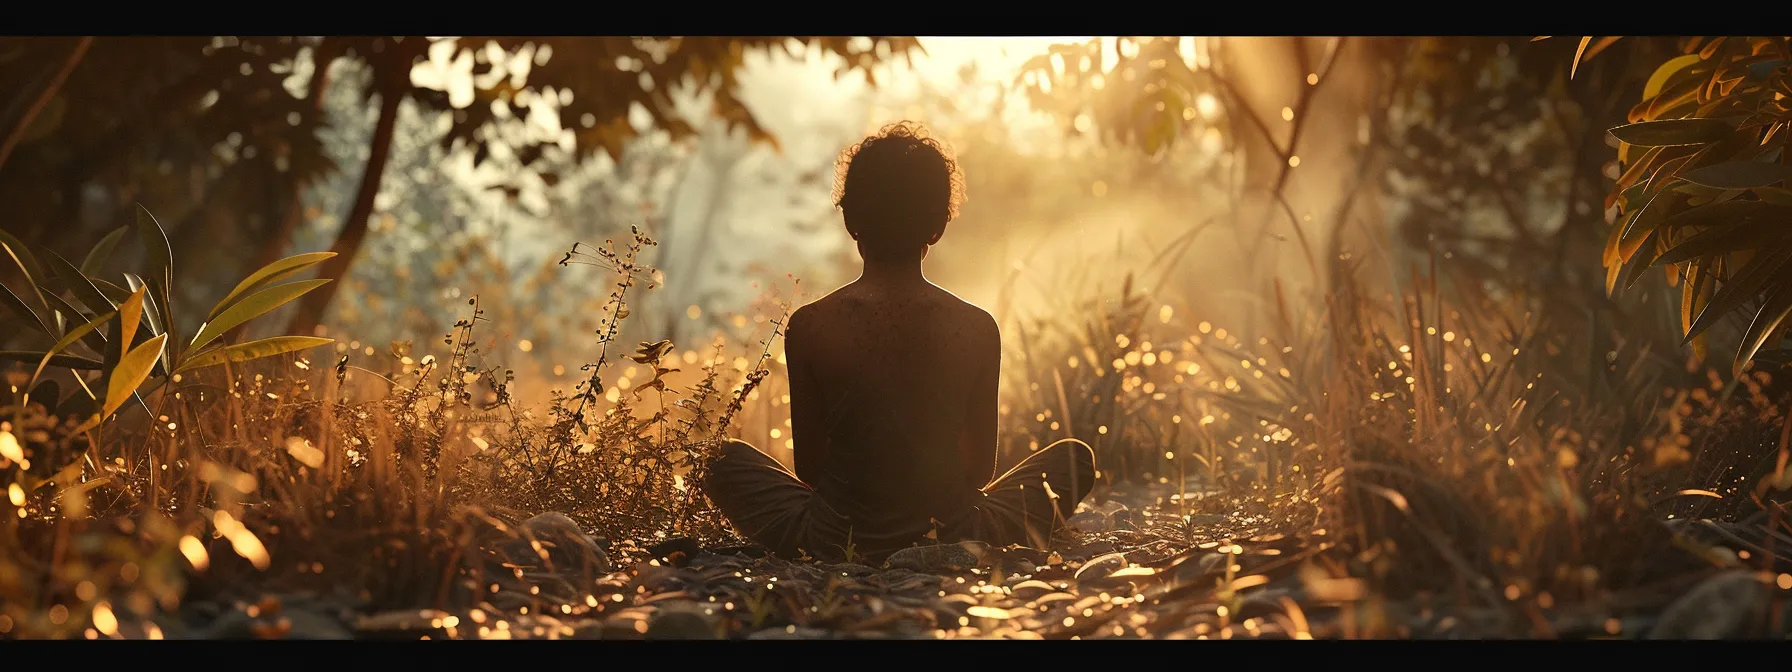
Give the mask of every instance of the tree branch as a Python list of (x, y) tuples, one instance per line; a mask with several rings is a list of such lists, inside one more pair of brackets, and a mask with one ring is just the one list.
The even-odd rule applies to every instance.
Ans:
[(85, 36), (80, 39), (55, 76), (41, 92), (33, 103), (16, 122), (0, 146), (0, 167), (3, 167), (12, 152), (21, 141), (37, 117), (55, 96), (87, 52), (93, 40), (92, 36)]
[(331, 250), (338, 255), (321, 263), (318, 277), (333, 281), (304, 295), (286, 330), (287, 334), (308, 335), (315, 331), (366, 237), (368, 224), (390, 152), (400, 103), (404, 96), (402, 88), (388, 85), (380, 94), (381, 106), (368, 157), (354, 203)]

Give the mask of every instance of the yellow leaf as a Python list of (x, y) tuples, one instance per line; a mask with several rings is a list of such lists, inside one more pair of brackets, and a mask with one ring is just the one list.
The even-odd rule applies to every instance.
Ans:
[(1647, 82), (1643, 94), (1642, 99), (1646, 101), (1654, 98), (1659, 95), (1669, 78), (1685, 68), (1702, 60), (1697, 54), (1689, 54), (1667, 61), (1655, 71)]
[(26, 389), (28, 390), (35, 386), (36, 381), (53, 358), (72, 344), (97, 328), (111, 318), (116, 313), (107, 313), (97, 317), (93, 320), (70, 331), (61, 339), (43, 354), (39, 364), (28, 381)]
[(228, 362), (242, 362), (297, 351), (334, 343), (334, 339), (305, 336), (279, 336), (234, 345), (212, 348), (187, 359), (174, 371), (178, 373)]
[(100, 418), (110, 417), (149, 375), (155, 364), (159, 360), (167, 334), (163, 334), (149, 340), (121, 357), (118, 364), (111, 373), (103, 409)]
[(203, 347), (222, 334), (248, 321), (266, 313), (316, 288), (328, 283), (329, 279), (318, 279), (280, 285), (259, 291), (224, 310), (213, 320), (204, 325), (189, 346), (190, 350)]
[(273, 262), (254, 272), (243, 280), (222, 300), (217, 304), (207, 316), (207, 320), (214, 320), (238, 298), (253, 289), (291, 276), (311, 266), (336, 256), (335, 252), (316, 252), (297, 255)]
[(1590, 36), (1582, 37), (1576, 53), (1571, 68), (1570, 79), (1573, 79), (1577, 71), (1583, 55), (1586, 51), (1589, 44), (1593, 38)]
[(126, 352), (130, 351), (131, 342), (138, 328), (141, 317), (146, 287), (139, 287), (122, 303), (118, 306), (117, 313), (120, 319), (120, 328), (118, 338), (120, 339), (119, 352)]

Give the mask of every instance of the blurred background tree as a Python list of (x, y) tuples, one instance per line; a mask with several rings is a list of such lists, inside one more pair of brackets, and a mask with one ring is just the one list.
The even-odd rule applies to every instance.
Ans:
[[(342, 278), (364, 247), (407, 100), (419, 115), (435, 113), (436, 140), (444, 151), (469, 151), (475, 167), (493, 159), (515, 167), (492, 186), (507, 195), (519, 193), (524, 175), (553, 185), (561, 172), (601, 151), (618, 161), (628, 140), (656, 128), (676, 139), (695, 133), (688, 107), (680, 109), (679, 95), (701, 95), (715, 117), (759, 142), (772, 139), (736, 96), (736, 73), (750, 50), (816, 48), (841, 57), (844, 69), (862, 70), (915, 48), (910, 38), (667, 38), (177, 37), (173, 38), (10, 38), (0, 42), (0, 79), (13, 94), (0, 121), (9, 130), (0, 166), (0, 198), (13, 214), (7, 228), (28, 244), (69, 252), (128, 220), (137, 201), (163, 212), (177, 247), (218, 252), (181, 270), (200, 276), (176, 285), (214, 290), (213, 277), (234, 277), (243, 267), (284, 254), (301, 222), (321, 213), (306, 211), (305, 188), (328, 177), (354, 174), (356, 183), (329, 248), (340, 254), (320, 268), (320, 277)], [(372, 116), (372, 130), (349, 162), (332, 161), (325, 145), (330, 130), (359, 116)], [(312, 332), (342, 283), (332, 283), (299, 304), (288, 325), (289, 331)], [(328, 110), (330, 94), (353, 93), (365, 104), (361, 110)], [(353, 91), (343, 91), (330, 80), (340, 70), (352, 71)], [(417, 145), (417, 161), (441, 160)]]

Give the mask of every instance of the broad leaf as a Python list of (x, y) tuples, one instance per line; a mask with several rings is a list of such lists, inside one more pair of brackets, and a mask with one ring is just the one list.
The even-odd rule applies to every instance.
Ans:
[(1686, 172), (1679, 177), (1690, 182), (1721, 189), (1748, 189), (1772, 185), (1792, 178), (1792, 168), (1781, 164), (1756, 161), (1737, 161), (1707, 166)]
[(17, 239), (0, 230), (0, 235), (5, 235), (0, 240), (0, 251), (6, 252), (6, 259), (10, 259), (26, 280), (26, 285), (30, 291), (27, 296), (36, 299), (34, 310), (40, 310), (47, 317), (49, 309), (39, 288), (42, 281), (46, 279), (38, 263)]
[(13, 259), (29, 281), (35, 285), (41, 282), (45, 277), (44, 269), (31, 253), (22, 241), (4, 229), (0, 229), (0, 244), (9, 249)]
[(1640, 248), (1634, 256), (1626, 263), (1622, 281), (1623, 286), (1627, 289), (1631, 287), (1643, 277), (1644, 273), (1656, 263), (1661, 235), (1660, 228), (1651, 231), (1643, 241)]
[(98, 289), (78, 268), (51, 250), (49, 254), (47, 264), (77, 300), (95, 314), (116, 310), (117, 306)]
[(1689, 54), (1669, 60), (1657, 69), (1652, 75), (1645, 86), (1642, 98), (1646, 100), (1654, 98), (1661, 93), (1669, 78), (1688, 67), (1702, 60), (1697, 54)]
[(41, 355), (37, 366), (31, 375), (27, 385), (35, 383), (47, 366), (52, 363), (53, 358), (60, 354), (83, 336), (104, 324), (113, 317), (114, 313), (108, 313), (98, 317), (71, 330)]
[(1765, 300), (1744, 336), (1733, 365), (1733, 375), (1740, 375), (1742, 369), (1762, 347), (1768, 344), (1774, 334), (1778, 333), (1783, 335), (1783, 328), (1788, 316), (1792, 314), (1792, 289), (1783, 285), (1773, 289)]
[(102, 279), (88, 276), (88, 280), (109, 300), (115, 304), (121, 303), (135, 290), (129, 290)]
[[(158, 335), (164, 332), (155, 305), (155, 298), (145, 293), (145, 308), (143, 319), (148, 324), (151, 335)], [(140, 277), (127, 272), (124, 276), (127, 284), (132, 291), (142, 289), (148, 286)]]
[(1758, 187), (1751, 190), (1763, 201), (1777, 205), (1792, 206), (1792, 190), (1784, 188), (1772, 187)]
[(1722, 284), (1694, 321), (1686, 337), (1688, 341), (1697, 336), (1751, 299), (1759, 295), (1792, 261), (1792, 248), (1774, 248), (1770, 250), (1764, 250), (1740, 269), (1735, 276)]
[[(152, 303), (158, 308), (164, 333), (172, 335), (177, 331), (177, 324), (172, 314), (171, 289), (173, 274), (173, 255), (165, 232), (146, 208), (139, 204), (137, 219), (139, 237), (145, 249), (146, 265), (144, 279), (148, 281)], [(180, 341), (172, 338), (169, 343), (169, 355), (176, 358), (180, 352)]]
[(251, 274), (243, 280), (213, 308), (207, 317), (208, 321), (214, 320), (237, 299), (249, 291), (259, 287), (288, 277), (309, 267), (335, 256), (336, 252), (317, 252), (297, 255), (273, 262)]
[(1741, 225), (1757, 226), (1771, 224), (1792, 224), (1792, 206), (1755, 201), (1727, 200), (1693, 207), (1669, 217), (1666, 224), (1673, 227), (1696, 226), (1721, 226), (1725, 227)]
[[(1683, 333), (1690, 331), (1694, 316), (1708, 302), (1716, 284), (1712, 277), (1715, 272), (1707, 272), (1707, 262), (1695, 259), (1689, 263), (1688, 278), (1684, 286), (1680, 314), (1680, 325)], [(1710, 268), (1720, 268), (1723, 260), (1719, 258), (1709, 263)]]
[(122, 357), (118, 365), (111, 373), (106, 394), (104, 407), (99, 417), (103, 419), (112, 415), (128, 398), (134, 394), (137, 388), (149, 375), (162, 353), (162, 345), (167, 335), (162, 335), (145, 342)]
[(1694, 235), (1673, 246), (1653, 262), (1657, 265), (1672, 264), (1710, 255), (1722, 254), (1760, 248), (1763, 244), (1782, 244), (1792, 237), (1792, 228), (1769, 235), (1747, 227), (1717, 227)]
[(127, 231), (128, 227), (121, 226), (104, 237), (92, 248), (84, 259), (79, 268), (82, 273), (89, 276), (95, 275), (111, 256), (116, 247)]
[(333, 343), (334, 339), (306, 336), (279, 336), (239, 344), (214, 348), (201, 352), (180, 365), (176, 372), (181, 372), (231, 362), (240, 362), (303, 350)]
[(274, 286), (254, 293), (228, 308), (215, 319), (204, 325), (189, 346), (189, 350), (200, 349), (222, 334), (248, 321), (275, 309), (318, 287), (328, 283), (329, 279), (317, 279)]
[(1716, 119), (1673, 119), (1668, 120), (1639, 122), (1610, 129), (1610, 133), (1619, 140), (1635, 145), (1653, 147), (1703, 144), (1722, 140), (1734, 132), (1730, 125)]
[(162, 278), (173, 265), (172, 251), (165, 233), (159, 224), (146, 208), (139, 204), (137, 219), (139, 237), (146, 250), (147, 276), (152, 282)]
[[(70, 324), (80, 324), (90, 319), (86, 313), (80, 310), (58, 295), (46, 295), (54, 307), (61, 322), (60, 327), (65, 328)], [(95, 352), (103, 355), (106, 351), (107, 340), (101, 332), (93, 331), (86, 334), (82, 339), (85, 344)]]
[[(99, 370), (103, 368), (103, 362), (82, 356), (65, 354), (58, 354), (51, 357), (50, 364), (63, 368), (77, 370)], [(36, 362), (41, 360), (45, 353), (33, 351), (10, 351), (0, 351), (0, 361)]]
[(117, 332), (118, 347), (122, 351), (128, 351), (137, 332), (143, 311), (145, 292), (144, 288), (131, 293), (128, 298), (119, 304), (117, 314), (119, 318), (119, 328)]
[(1594, 38), (1590, 36), (1582, 36), (1571, 64), (1570, 77), (1571, 81), (1577, 72), (1589, 45)]
[[(1658, 192), (1645, 203), (1628, 222), (1622, 237), (1621, 243), (1633, 241), (1654, 231), (1662, 223), (1667, 220), (1667, 214), (1680, 200), (1680, 194), (1662, 191)], [(1627, 258), (1628, 254), (1622, 255)]]
[(4, 304), (8, 309), (14, 313), (22, 320), (29, 319), (26, 323), (42, 332), (47, 334), (52, 333), (53, 329), (41, 316), (8, 287), (0, 283), (0, 304)]

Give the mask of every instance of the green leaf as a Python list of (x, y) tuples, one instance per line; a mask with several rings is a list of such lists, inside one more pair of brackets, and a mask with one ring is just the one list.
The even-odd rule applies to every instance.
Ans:
[(222, 334), (248, 321), (266, 313), (318, 287), (328, 283), (330, 279), (317, 279), (274, 286), (254, 293), (224, 311), (214, 320), (204, 325), (189, 346), (189, 350), (203, 347)]
[(1679, 177), (1691, 182), (1710, 187), (1728, 190), (1735, 189), (1749, 189), (1768, 186), (1792, 178), (1792, 168), (1781, 164), (1756, 161), (1737, 161), (1707, 166), (1686, 172)]
[[(165, 232), (146, 208), (139, 204), (137, 219), (139, 237), (145, 249), (146, 271), (143, 277), (147, 280), (151, 288), (150, 295), (153, 304), (158, 308), (164, 333), (172, 335), (177, 331), (177, 324), (172, 314), (171, 289), (173, 274), (173, 255)], [(169, 343), (169, 355), (174, 358), (180, 354), (180, 341), (172, 338)]]
[(82, 273), (89, 276), (95, 275), (110, 257), (112, 253), (127, 231), (127, 227), (119, 227), (107, 235), (89, 251), (79, 268)]
[(1792, 362), (1792, 349), (1775, 349), (1771, 350), (1761, 350), (1750, 359), (1758, 364), (1768, 364), (1778, 366), (1783, 366)]
[(1693, 207), (1669, 217), (1665, 223), (1672, 227), (1699, 226), (1726, 226), (1747, 225), (1754, 226), (1778, 223), (1792, 223), (1792, 207), (1760, 201), (1727, 200)]
[(1635, 145), (1650, 147), (1704, 144), (1722, 140), (1735, 131), (1730, 125), (1716, 119), (1674, 119), (1668, 120), (1640, 122), (1612, 128), (1609, 132), (1619, 140)]
[(49, 349), (43, 353), (36, 368), (28, 381), (27, 386), (34, 384), (55, 356), (61, 353), (86, 334), (92, 332), (113, 317), (114, 313), (106, 313), (71, 330), (60, 339)]
[(1667, 61), (1654, 72), (1646, 84), (1641, 98), (1646, 101), (1659, 95), (1669, 79), (1675, 74), (1688, 67), (1702, 60), (1697, 54), (1688, 54)]
[(1792, 260), (1792, 248), (1772, 248), (1760, 252), (1732, 278), (1722, 284), (1709, 302), (1694, 321), (1685, 340), (1690, 341), (1749, 300), (1759, 295)]
[(35, 285), (39, 283), (46, 277), (43, 268), (31, 253), (23, 242), (10, 233), (0, 228), (0, 244), (8, 248), (15, 262), (29, 281)]
[[(88, 315), (74, 306), (58, 295), (51, 294), (46, 296), (53, 304), (63, 327), (72, 324), (79, 324), (89, 319)], [(106, 353), (106, 340), (101, 332), (94, 331), (89, 333), (82, 339), (95, 353)]]
[(309, 267), (335, 256), (336, 252), (318, 252), (297, 255), (273, 262), (251, 274), (243, 280), (213, 308), (207, 317), (207, 321), (214, 320), (236, 299), (253, 289), (288, 277)]
[(51, 250), (48, 257), (48, 265), (77, 300), (95, 314), (116, 310), (117, 306), (100, 291), (78, 268)]
[(1623, 286), (1627, 289), (1633, 286), (1655, 262), (1659, 248), (1658, 244), (1661, 236), (1661, 230), (1657, 228), (1650, 232), (1635, 255), (1626, 263), (1622, 281)]
[(29, 296), (37, 300), (33, 308), (47, 316), (49, 312), (48, 304), (44, 300), (39, 287), (45, 276), (37, 262), (17, 239), (0, 229), (0, 250), (4, 250), (24, 277), (30, 290)]
[(1659, 191), (1637, 210), (1635, 216), (1627, 220), (1627, 225), (1620, 241), (1621, 245), (1634, 241), (1637, 237), (1653, 233), (1660, 224), (1667, 220), (1667, 214), (1680, 199), (1681, 195), (1665, 191)]
[(41, 332), (47, 334), (53, 333), (52, 329), (37, 312), (28, 305), (9, 288), (0, 283), (0, 304), (4, 304), (7, 308), (18, 315), (21, 319), (29, 317), (28, 325), (35, 327)]
[(1749, 227), (1719, 227), (1704, 231), (1690, 237), (1673, 246), (1653, 261), (1656, 266), (1678, 263), (1706, 256), (1724, 254), (1785, 243), (1792, 237), (1792, 229), (1767, 234), (1765, 241), (1763, 232)]
[(235, 345), (213, 348), (200, 353), (180, 365), (176, 372), (182, 372), (228, 362), (242, 362), (316, 347), (333, 343), (334, 339), (306, 336), (278, 336)]
[[(103, 368), (103, 362), (76, 355), (58, 354), (52, 356), (50, 363), (58, 367), (77, 370), (99, 370)], [(0, 351), (0, 361), (8, 361), (31, 362), (40, 361), (45, 353), (32, 351)]]
[(1782, 285), (1773, 289), (1763, 303), (1745, 334), (1733, 365), (1733, 374), (1738, 376), (1743, 368), (1780, 328), (1792, 312), (1792, 289)]
[(145, 342), (122, 357), (118, 365), (111, 373), (101, 418), (109, 417), (134, 393), (139, 385), (147, 378), (162, 354), (162, 346), (167, 335), (162, 335)]
[(150, 212), (139, 203), (137, 219), (139, 237), (146, 250), (147, 275), (152, 281), (163, 277), (167, 269), (171, 268), (173, 264), (172, 251), (164, 231)]
[[(143, 318), (148, 325), (151, 336), (164, 333), (156, 307), (154, 297), (145, 293), (145, 310)], [(132, 292), (149, 286), (138, 276), (127, 272), (124, 276), (127, 284)]]
[(1784, 188), (1772, 187), (1756, 187), (1751, 190), (1763, 201), (1777, 205), (1792, 206), (1792, 190)]
[(115, 304), (122, 302), (131, 294), (133, 290), (128, 290), (103, 279), (89, 276), (88, 278), (103, 295), (109, 300)]

